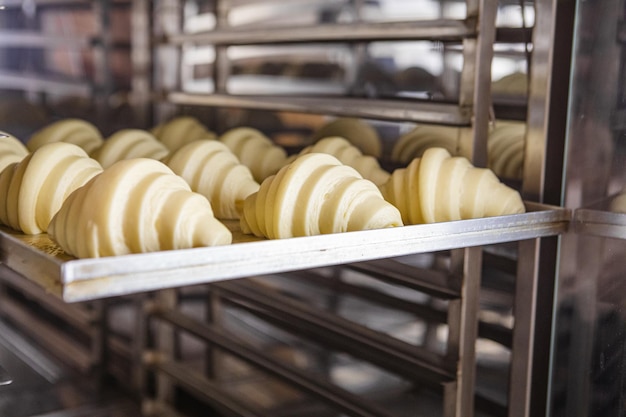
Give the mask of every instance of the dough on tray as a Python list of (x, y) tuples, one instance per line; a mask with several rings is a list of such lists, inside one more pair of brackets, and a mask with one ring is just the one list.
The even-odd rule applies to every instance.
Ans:
[(352, 167), (358, 171), (364, 178), (373, 182), (377, 185), (381, 185), (389, 179), (390, 173), (381, 168), (377, 159), (369, 155), (363, 155), (360, 150), (346, 139), (342, 137), (335, 136), (323, 138), (314, 145), (305, 148), (299, 153), (302, 155), (309, 153), (326, 153), (334, 156), (344, 164)]
[(167, 147), (170, 151), (174, 151), (190, 142), (201, 139), (207, 139), (214, 140), (217, 138), (215, 133), (209, 130), (198, 120), (191, 116), (179, 116), (154, 127), (150, 132)]
[(371, 125), (364, 121), (356, 118), (350, 118), (345, 117), (335, 119), (322, 126), (312, 134), (312, 142), (316, 143), (322, 139), (333, 136), (338, 136), (346, 138), (350, 143), (358, 148), (363, 154), (372, 156), (376, 158), (380, 158), (382, 154), (382, 143), (377, 131)]
[(0, 172), (8, 165), (21, 161), (29, 152), (27, 148), (22, 143), (22, 142), (7, 132), (0, 131)]
[(448, 151), (442, 148), (431, 148), (425, 151), (423, 157), (414, 159), (407, 168), (398, 169), (394, 171), (389, 181), (381, 187), (381, 191), (386, 200), (395, 205), (400, 211), (405, 224), (429, 223), (523, 213), (526, 209), (518, 192), (502, 183), (490, 169), (474, 167), (465, 157), (452, 157)]
[(521, 122), (510, 122), (496, 121), (496, 124), (490, 132), (488, 138), (488, 167), (492, 169), (497, 176), (509, 179), (521, 179), (523, 170), (524, 152), (526, 129), (526, 124)]
[(36, 132), (31, 137), (26, 144), (27, 148), (32, 152), (44, 145), (49, 143), (60, 142), (64, 142), (74, 144), (84, 149), (89, 155), (102, 145), (103, 138), (99, 130), (94, 125), (87, 121), (79, 119), (69, 118), (52, 123)]
[(277, 174), (266, 179), (258, 192), (245, 199), (241, 225), (243, 232), (273, 239), (393, 227), (402, 225), (400, 213), (394, 206), (386, 202), (373, 182), (363, 179), (355, 169), (343, 164), (336, 158), (331, 155), (319, 153), (310, 153), (299, 157), (293, 162), (282, 168)]
[(75, 145), (62, 142), (55, 142), (41, 147), (28, 155), (20, 162), (9, 165), (0, 174), (0, 195), (2, 199), (0, 205), (0, 222), (26, 234), (38, 234), (46, 231), (51, 219), (61, 207), (65, 199), (76, 189), (82, 186), (103, 169), (98, 162), (88, 156), (84, 150)]
[(115, 133), (105, 140), (102, 146), (93, 152), (92, 158), (96, 159), (105, 169), (120, 160), (136, 158), (147, 158), (160, 160), (169, 154), (169, 150), (163, 143), (158, 140), (150, 133), (146, 131), (138, 129), (124, 129)]
[(216, 217), (220, 219), (239, 219), (245, 198), (259, 189), (259, 183), (255, 181), (249, 168), (242, 164), (226, 145), (221, 142), (212, 140), (198, 140), (184, 146), (163, 160), (174, 172), (184, 178), (194, 191), (204, 195), (210, 201)]
[(65, 252), (80, 258), (111, 256), (155, 251), (230, 244), (232, 240), (232, 233), (214, 217), (209, 201), (202, 195), (192, 192), (185, 180), (172, 172), (165, 164), (151, 159), (137, 158), (117, 162), (70, 195), (50, 224), (48, 232)]
[(257, 129), (246, 127), (238, 127), (229, 130), (222, 135), (219, 139), (224, 144), (238, 157), (239, 161), (250, 169), (256, 181), (260, 183), (266, 178), (274, 174), (287, 163), (287, 154), (285, 150), (279, 146), (275, 145), (270, 139)]

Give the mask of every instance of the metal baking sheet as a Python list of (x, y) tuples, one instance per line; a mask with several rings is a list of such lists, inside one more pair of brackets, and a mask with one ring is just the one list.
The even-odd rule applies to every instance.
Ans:
[(28, 237), (0, 226), (0, 261), (27, 279), (31, 280), (68, 302), (74, 302), (259, 275), (363, 261), (463, 247), (484, 245), (556, 235), (566, 231), (570, 221), (570, 211), (561, 208), (527, 203), (528, 212), (523, 214), (376, 230), (277, 240), (264, 240), (242, 234), (236, 221), (227, 222), (227, 226), (233, 231), (233, 244), (227, 246), (200, 248), (90, 259), (76, 259), (67, 255), (45, 234)]

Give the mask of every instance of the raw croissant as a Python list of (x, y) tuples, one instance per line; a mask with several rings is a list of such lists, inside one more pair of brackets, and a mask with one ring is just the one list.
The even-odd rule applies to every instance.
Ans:
[(72, 143), (84, 149), (89, 155), (103, 144), (103, 139), (99, 130), (92, 124), (84, 120), (71, 118), (58, 121), (53, 123), (34, 133), (26, 144), (27, 148), (32, 152), (44, 145), (49, 143), (60, 142)]
[(274, 174), (287, 163), (287, 155), (284, 149), (276, 145), (267, 137), (261, 132), (253, 128), (245, 127), (238, 127), (225, 132), (219, 139), (238, 157), (239, 161), (250, 169), (256, 181), (260, 183), (266, 178)]
[(355, 168), (364, 178), (373, 182), (377, 185), (381, 185), (389, 179), (390, 173), (382, 169), (377, 161), (374, 157), (367, 155), (363, 155), (359, 149), (351, 144), (348, 140), (342, 137), (327, 137), (317, 142), (316, 144), (303, 149), (299, 154), (302, 155), (309, 153), (326, 153), (334, 156), (344, 164)]
[(402, 225), (400, 213), (395, 207), (384, 200), (380, 192), (373, 183), (362, 178), (355, 169), (342, 164), (337, 158), (327, 154), (313, 153), (301, 156), (262, 183), (259, 191), (245, 199), (241, 224), (242, 232), (273, 239), (392, 227)]
[(473, 167), (465, 157), (451, 157), (448, 151), (442, 148), (429, 148), (421, 158), (416, 158), (405, 168), (395, 170), (388, 182), (381, 187), (381, 191), (386, 200), (395, 205), (400, 211), (405, 224), (429, 223), (521, 213), (526, 210), (518, 192), (500, 182), (491, 170)]
[(214, 217), (210, 204), (206, 198), (191, 191), (187, 183), (161, 162), (152, 159), (139, 158), (120, 161), (105, 170), (83, 187), (71, 194), (50, 224), (48, 232), (65, 252), (80, 258), (110, 256), (175, 249), (230, 244), (232, 240), (231, 232)]
[(412, 130), (401, 136), (392, 149), (391, 161), (407, 164), (415, 158), (421, 157), (426, 149), (433, 147), (439, 147), (444, 148), (452, 154), (458, 154), (460, 147), (461, 133), (461, 129), (456, 127), (425, 125), (418, 125)]
[(146, 131), (138, 129), (125, 129), (117, 132), (105, 140), (104, 144), (93, 153), (92, 157), (98, 161), (105, 168), (120, 160), (136, 158), (147, 158), (160, 160), (169, 154), (169, 149), (161, 142), (156, 139), (153, 135)]
[(216, 139), (216, 134), (210, 131), (200, 122), (196, 118), (189, 116), (179, 116), (168, 121), (153, 128), (151, 133), (159, 140), (165, 144), (170, 151), (175, 151), (186, 144), (193, 141), (201, 139)]
[(15, 137), (5, 132), (0, 131), (0, 172), (8, 165), (21, 161), (28, 153), (27, 148)]
[(494, 128), (490, 131), (488, 139), (488, 165), (494, 172), (497, 176), (512, 179), (520, 179), (522, 175), (524, 156), (526, 125), (523, 123), (514, 123), (498, 122)]
[(164, 161), (176, 174), (184, 178), (190, 186), (192, 190), (201, 194), (208, 198), (214, 211), (216, 217), (220, 219), (239, 219), (245, 198), (259, 189), (259, 184), (254, 180), (251, 172), (246, 166), (241, 164), (237, 158), (226, 145), (218, 141), (208, 140), (199, 140), (188, 144), (168, 156)]
[(98, 162), (88, 157), (84, 150), (75, 145), (59, 142), (45, 145), (25, 157), (21, 162), (10, 165), (0, 173), (0, 194), (3, 198), (0, 208), (0, 222), (26, 234), (38, 234), (46, 231), (50, 221), (70, 194), (103, 170)]
[(359, 119), (353, 118), (338, 118), (320, 127), (313, 135), (312, 138), (313, 144), (324, 138), (334, 136), (344, 137), (353, 145), (357, 147), (363, 154), (379, 158), (382, 153), (382, 144), (379, 136), (376, 130), (369, 124)]

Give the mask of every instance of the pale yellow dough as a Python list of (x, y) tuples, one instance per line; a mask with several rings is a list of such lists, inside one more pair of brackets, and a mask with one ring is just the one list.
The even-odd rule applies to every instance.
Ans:
[(34, 152), (29, 154), (21, 161), (10, 165), (0, 173), (0, 194), (3, 198), (0, 208), (0, 222), (26, 234), (38, 234), (46, 231), (50, 220), (54, 216), (70, 193), (83, 185), (102, 170), (98, 162), (88, 157), (84, 150), (75, 145), (62, 142), (57, 142), (42, 146)]
[(390, 173), (381, 168), (376, 158), (369, 155), (364, 155), (357, 147), (353, 145), (345, 138), (336, 136), (323, 138), (314, 145), (305, 148), (299, 153), (302, 155), (309, 153), (326, 153), (334, 156), (344, 164), (354, 168), (365, 178), (373, 182), (377, 185), (381, 185), (389, 179)]
[(105, 140), (104, 144), (93, 153), (92, 157), (98, 161), (105, 169), (120, 160), (136, 158), (147, 158), (160, 160), (169, 154), (169, 150), (163, 143), (159, 141), (150, 133), (146, 131), (138, 129), (124, 129), (115, 133)]
[(177, 174), (184, 178), (190, 186), (192, 190), (201, 194), (208, 198), (218, 219), (239, 219), (245, 198), (259, 189), (259, 183), (255, 181), (248, 167), (242, 164), (226, 145), (221, 142), (212, 140), (200, 140), (190, 143), (171, 154), (163, 161)]
[(509, 179), (521, 179), (523, 168), (526, 127), (525, 123), (496, 121), (495, 125), (491, 130), (488, 137), (488, 167), (492, 169), (497, 176)]
[(369, 124), (362, 120), (354, 118), (337, 118), (324, 125), (314, 132), (312, 138), (313, 144), (327, 137), (337, 136), (346, 138), (350, 143), (358, 148), (363, 154), (372, 156), (378, 159), (382, 154), (382, 143), (377, 131)]
[(338, 159), (331, 155), (319, 153), (311, 153), (298, 157), (295, 161), (281, 169), (277, 174), (266, 179), (258, 192), (251, 195), (245, 200), (241, 225), (243, 233), (251, 233), (257, 236), (275, 239), (402, 226), (400, 213), (394, 206), (386, 202), (377, 188), (371, 181), (366, 180), (354, 169), (341, 163)]
[(197, 140), (204, 139), (215, 140), (217, 137), (214, 132), (209, 130), (198, 120), (191, 116), (178, 116), (166, 122), (156, 126), (152, 129), (151, 133), (167, 147), (171, 151), (175, 151), (186, 144)]
[(85, 150), (89, 155), (102, 145), (103, 138), (99, 130), (92, 124), (84, 120), (71, 118), (58, 121), (53, 123), (34, 133), (26, 144), (27, 148), (32, 152), (46, 144), (57, 142), (64, 142), (74, 144)]
[(270, 139), (257, 129), (246, 127), (240, 127), (231, 129), (223, 134), (219, 139), (223, 143), (236, 155), (240, 162), (248, 167), (251, 171), (256, 181), (260, 183), (266, 178), (274, 174), (287, 163), (287, 155), (285, 150), (279, 146), (275, 145)]
[(460, 144), (462, 132), (461, 128), (444, 126), (428, 125), (417, 125), (414, 129), (401, 136), (393, 147), (391, 157), (392, 161), (407, 164), (415, 158), (421, 157), (428, 148), (435, 147), (443, 148), (452, 154), (458, 154), (461, 144)]
[(526, 210), (519, 192), (500, 182), (497, 176), (490, 169), (473, 167), (465, 157), (452, 157), (448, 151), (442, 148), (431, 148), (425, 151), (422, 158), (416, 158), (405, 168), (395, 170), (389, 181), (380, 188), (385, 199), (396, 206), (400, 210), (404, 224), (430, 223), (522, 213)]
[(209, 201), (202, 195), (192, 192), (185, 180), (173, 173), (165, 164), (151, 159), (137, 158), (117, 162), (70, 195), (50, 224), (48, 232), (65, 252), (80, 258), (114, 256), (127, 254), (230, 244), (232, 240), (232, 233), (214, 217)]
[(27, 148), (23, 145), (21, 141), (10, 134), (2, 131), (0, 131), (0, 173), (6, 166), (20, 161), (29, 153)]

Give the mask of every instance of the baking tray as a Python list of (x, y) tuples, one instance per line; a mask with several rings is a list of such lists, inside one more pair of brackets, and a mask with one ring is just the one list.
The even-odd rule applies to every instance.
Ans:
[(527, 213), (515, 215), (364, 231), (277, 240), (265, 240), (242, 234), (237, 221), (225, 222), (233, 234), (233, 245), (199, 248), (100, 258), (78, 259), (68, 256), (45, 234), (29, 236), (18, 233), (0, 226), (0, 261), (7, 267), (42, 286), (47, 291), (69, 302), (75, 302), (252, 276), (378, 259), (464, 247), (485, 245), (557, 235), (566, 231), (571, 217), (568, 209), (527, 202)]

